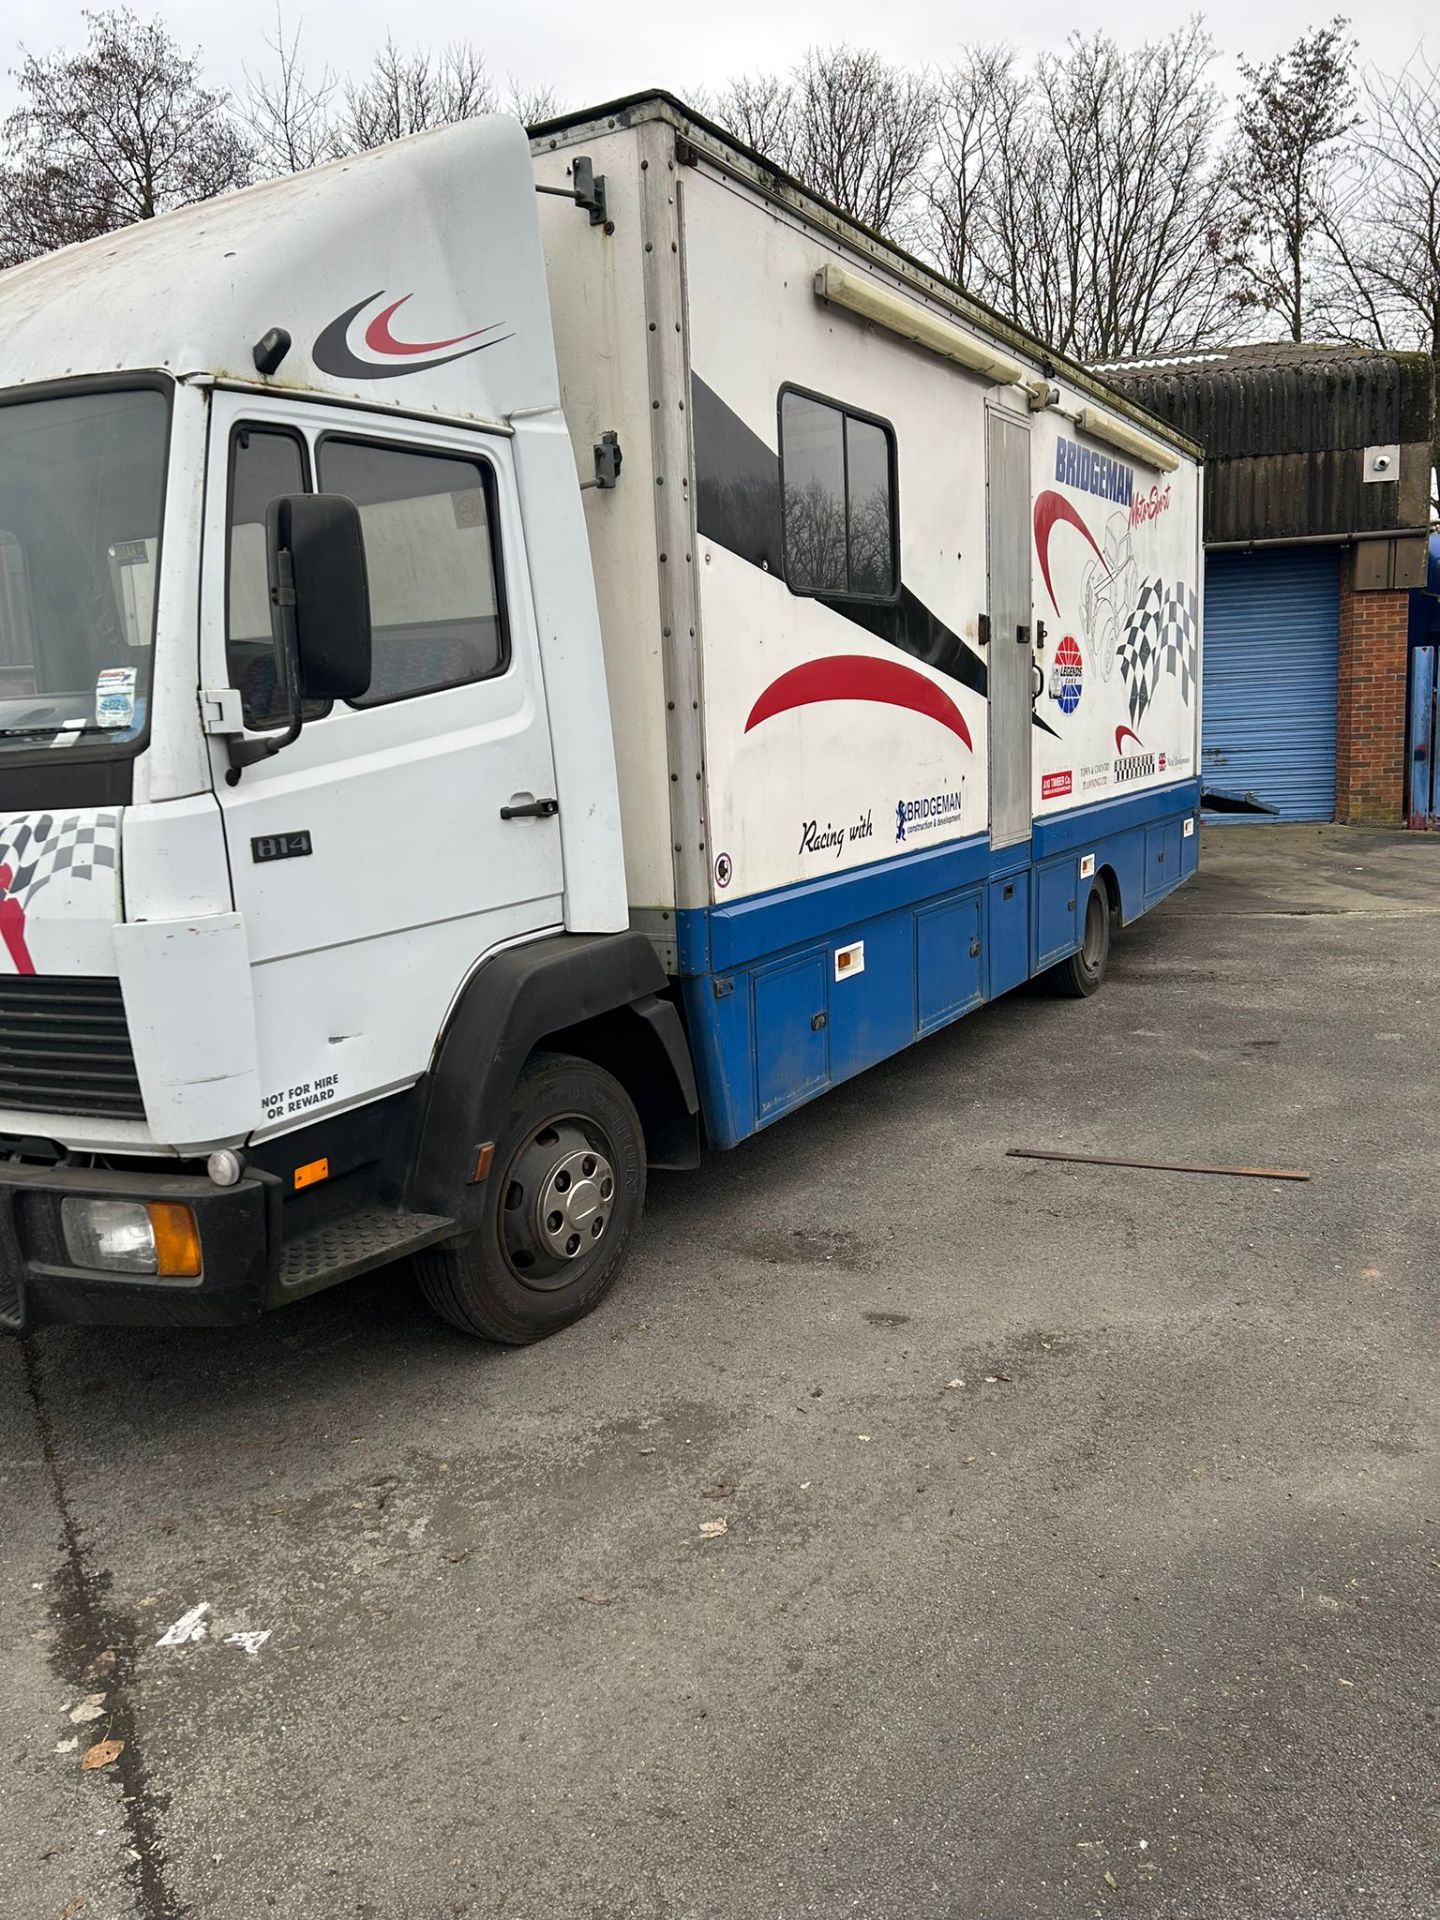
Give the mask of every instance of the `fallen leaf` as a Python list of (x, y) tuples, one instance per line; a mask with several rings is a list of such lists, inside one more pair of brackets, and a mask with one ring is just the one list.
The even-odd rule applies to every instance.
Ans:
[(111, 1739), (98, 1743), (87, 1750), (80, 1760), (81, 1770), (90, 1771), (108, 1767), (116, 1761), (126, 1745), (124, 1741)]
[(56, 1743), (54, 1750), (57, 1755), (76, 1751), (79, 1745), (79, 1735), (73, 1735)]
[(700, 1536), (708, 1538), (713, 1538), (725, 1534), (728, 1530), (728, 1522), (725, 1518), (703, 1521), (699, 1527)]
[(583, 1593), (578, 1596), (582, 1602), (597, 1606), (607, 1606), (612, 1603), (608, 1597), (590, 1593)]
[(114, 1667), (116, 1659), (115, 1651), (108, 1649), (99, 1653), (87, 1664), (82, 1674), (82, 1681), (91, 1682), (108, 1677)]
[(1112, 1889), (1117, 1889), (1117, 1883), (1115, 1878), (1111, 1872), (1107, 1871), (1104, 1875), (1104, 1881), (1106, 1885)]
[(60, 1915), (60, 1920), (73, 1920), (73, 1916), (79, 1914), (86, 1906), (88, 1901), (83, 1897), (78, 1897), (67, 1905)]
[(648, 1447), (644, 1447), (638, 1450), (641, 1457), (653, 1455), (656, 1451), (655, 1447), (652, 1446)]
[(963, 1388), (966, 1384), (965, 1380), (961, 1378), (956, 1378), (947, 1381), (946, 1387), (951, 1390)]
[(76, 1725), (87, 1724), (103, 1717), (106, 1710), (106, 1696), (103, 1692), (90, 1695), (83, 1699), (70, 1710), (68, 1717), (71, 1723)]

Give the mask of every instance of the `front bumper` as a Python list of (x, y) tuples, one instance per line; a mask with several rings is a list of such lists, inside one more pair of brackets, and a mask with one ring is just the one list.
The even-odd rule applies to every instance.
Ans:
[[(219, 1188), (205, 1176), (145, 1170), (112, 1171), (39, 1164), (0, 1159), (0, 1328), (17, 1332), (48, 1323), (132, 1325), (233, 1325), (257, 1318), (265, 1303), (272, 1251), (278, 1240), (278, 1182), (250, 1171), (234, 1187)], [(71, 1196), (182, 1203), (193, 1210), (200, 1237), (202, 1269), (197, 1279), (176, 1280), (76, 1268), (70, 1261), (60, 1226), (60, 1201)]]

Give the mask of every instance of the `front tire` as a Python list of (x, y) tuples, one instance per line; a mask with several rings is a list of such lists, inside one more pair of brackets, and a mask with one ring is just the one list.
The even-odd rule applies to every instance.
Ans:
[(1066, 997), (1084, 998), (1094, 994), (1103, 983), (1108, 967), (1111, 943), (1112, 917), (1109, 895), (1103, 878), (1097, 875), (1092, 882), (1086, 905), (1084, 932), (1080, 948), (1052, 970), (1048, 977), (1054, 991)]
[(594, 1308), (614, 1284), (643, 1211), (646, 1177), (644, 1141), (638, 1115), (619, 1081), (578, 1056), (532, 1055), (511, 1094), (487, 1186), (483, 1222), (464, 1244), (429, 1249), (416, 1256), (416, 1271), (426, 1299), (442, 1316), (467, 1333), (505, 1344), (530, 1344), (574, 1322)]

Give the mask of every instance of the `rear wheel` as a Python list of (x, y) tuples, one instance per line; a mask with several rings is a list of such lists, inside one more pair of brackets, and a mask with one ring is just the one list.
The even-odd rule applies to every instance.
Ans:
[(1087, 901), (1083, 936), (1080, 948), (1049, 972), (1048, 980), (1057, 992), (1070, 997), (1088, 997), (1098, 990), (1106, 975), (1111, 943), (1111, 910), (1108, 892), (1103, 878), (1097, 875), (1092, 882)]
[(425, 1297), (444, 1317), (466, 1332), (506, 1344), (528, 1344), (573, 1322), (598, 1304), (616, 1278), (644, 1206), (645, 1166), (643, 1135), (635, 1109), (618, 1080), (586, 1060), (569, 1056), (537, 1053), (527, 1064), (511, 1096), (487, 1185), (484, 1220), (464, 1245), (429, 1249), (416, 1256), (416, 1268)]

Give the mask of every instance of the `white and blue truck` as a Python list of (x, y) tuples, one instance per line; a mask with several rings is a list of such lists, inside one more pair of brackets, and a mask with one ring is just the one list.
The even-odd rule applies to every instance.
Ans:
[(607, 1292), (640, 1221), (648, 1168), (690, 1167), (1038, 974), (1085, 995), (1103, 979), (1113, 930), (1161, 900), (1196, 867), (1201, 667), (1199, 449), (820, 200), (670, 98), (652, 93), (536, 128), (483, 118), (188, 209), (0, 274), (0, 1322), (234, 1322), (403, 1255), (440, 1311), (473, 1333), (518, 1344), (569, 1323)]

